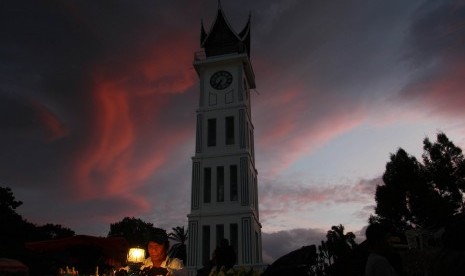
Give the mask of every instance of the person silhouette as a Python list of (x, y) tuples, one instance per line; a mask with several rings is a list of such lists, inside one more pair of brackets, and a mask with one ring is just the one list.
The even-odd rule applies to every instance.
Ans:
[(144, 262), (144, 264), (140, 270), (148, 272), (148, 275), (165, 275), (170, 276), (185, 275), (186, 273), (181, 260), (176, 258), (170, 258), (167, 253), (169, 248), (169, 243), (168, 236), (165, 232), (158, 233), (151, 233), (149, 240), (147, 244), (147, 248), (149, 256)]
[(366, 230), (366, 237), (369, 248), (369, 253), (365, 268), (365, 276), (397, 276), (398, 274), (393, 266), (389, 260), (393, 254), (391, 241), (393, 237), (391, 229), (385, 224), (378, 223), (374, 223), (369, 225)]
[[(147, 233), (147, 249), (149, 257), (144, 260), (143, 264), (140, 268), (138, 275), (145, 276), (161, 275), (164, 276), (184, 276), (188, 274), (184, 267), (182, 260), (175, 258), (171, 258), (168, 256), (169, 242), (168, 236), (164, 230), (162, 231), (151, 231)], [(126, 276), (129, 272), (129, 265), (118, 270), (116, 274), (118, 276)]]
[(222, 239), (220, 243), (220, 245), (215, 251), (214, 255), (214, 259), (216, 264), (217, 270), (219, 270), (223, 267), (224, 267), (226, 271), (230, 269), (235, 265), (236, 261), (236, 254), (233, 247), (229, 245), (229, 241), (226, 239)]

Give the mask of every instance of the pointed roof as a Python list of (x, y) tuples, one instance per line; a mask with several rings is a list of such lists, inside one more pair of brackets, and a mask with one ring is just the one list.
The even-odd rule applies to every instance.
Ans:
[(209, 32), (206, 32), (204, 27), (203, 20), (201, 23), (201, 33), (200, 37), (201, 47), (205, 49), (206, 57), (210, 56), (221, 55), (230, 53), (245, 52), (250, 56), (250, 26), (251, 14), (244, 28), (238, 35), (232, 28), (226, 18), (222, 9), (220, 1), (218, 1), (218, 8), (215, 20)]

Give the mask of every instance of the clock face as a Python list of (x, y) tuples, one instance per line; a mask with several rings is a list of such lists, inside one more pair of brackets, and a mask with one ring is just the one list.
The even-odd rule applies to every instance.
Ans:
[(223, 71), (218, 71), (213, 74), (210, 79), (210, 85), (214, 88), (218, 90), (222, 90), (230, 86), (232, 82), (233, 76), (232, 78), (232, 74), (227, 71), (221, 70)]

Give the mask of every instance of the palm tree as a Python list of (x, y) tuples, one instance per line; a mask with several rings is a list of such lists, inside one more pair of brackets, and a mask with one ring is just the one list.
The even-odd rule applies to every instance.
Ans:
[(356, 246), (355, 236), (352, 232), (344, 233), (344, 227), (341, 223), (340, 225), (331, 227), (327, 234), (328, 245), (328, 249), (333, 257), (333, 261), (336, 261), (337, 259), (346, 255)]
[(180, 227), (181, 226), (179, 226), (172, 228), (173, 232), (168, 233), (169, 240), (170, 239), (176, 242), (176, 243), (172, 245), (168, 253), (171, 258), (176, 258), (180, 259), (185, 263), (187, 255), (186, 248), (186, 242), (188, 238), (188, 231), (185, 230), (184, 226)]

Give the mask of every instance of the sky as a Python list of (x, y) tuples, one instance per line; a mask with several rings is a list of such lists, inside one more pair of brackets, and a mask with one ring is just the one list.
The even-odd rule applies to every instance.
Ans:
[[(24, 204), (16, 210), (27, 220), (37, 224), (53, 223), (68, 227), (80, 234), (107, 236), (111, 224), (128, 217), (136, 217), (168, 230), (176, 226), (187, 226), (187, 215), (190, 211), (191, 159), (195, 152), (195, 111), (198, 105), (199, 81), (192, 64), (194, 53), (200, 50), (201, 19), (208, 31), (215, 18), (218, 5), (217, 0), (141, 0), (135, 1), (123, 0), (7, 0), (0, 3), (0, 186), (12, 188), (15, 197)], [(252, 96), (252, 118), (255, 129), (256, 166), (258, 171), (260, 218), (262, 224), (264, 260), (269, 262), (290, 251), (309, 244), (319, 244), (331, 226), (341, 224), (361, 238), (375, 204), (374, 193), (391, 154), (400, 147), (421, 160), (423, 138), (435, 140), (437, 132), (444, 132), (458, 147), (465, 148), (465, 1), (391, 0), (339, 0), (329, 1), (307, 0), (222, 0), (221, 5), (232, 27), (239, 33), (251, 13), (251, 59), (255, 74), (257, 87)]]

